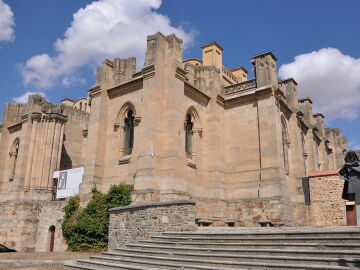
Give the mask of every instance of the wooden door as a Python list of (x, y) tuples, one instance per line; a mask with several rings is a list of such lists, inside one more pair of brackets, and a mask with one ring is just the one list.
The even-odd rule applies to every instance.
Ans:
[(357, 222), (356, 207), (355, 205), (346, 205), (346, 211), (347, 225), (350, 226), (357, 226)]

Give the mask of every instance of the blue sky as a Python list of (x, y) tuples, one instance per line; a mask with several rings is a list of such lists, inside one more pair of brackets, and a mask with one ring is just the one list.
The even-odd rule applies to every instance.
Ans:
[(360, 0), (341, 1), (327, 0), (282, 1), (202, 0), (104, 0), (100, 1), (80, 0), (63, 0), (59, 1), (39, 0), (0, 0), (0, 98), (1, 104), (12, 101), (28, 92), (41, 92), (55, 104), (65, 97), (77, 98), (87, 95), (86, 90), (94, 84), (94, 68), (105, 58), (138, 56), (138, 67), (142, 66), (146, 36), (160, 30), (166, 33), (175, 32), (185, 40), (184, 58), (201, 56), (200, 46), (211, 41), (217, 41), (224, 49), (223, 64), (229, 68), (242, 65), (251, 70), (250, 58), (254, 55), (266, 51), (272, 51), (278, 59), (279, 76), (283, 78), (293, 76), (299, 83), (298, 91), (300, 97), (310, 96), (314, 102), (314, 112), (324, 112), (328, 126), (342, 128), (343, 134), (347, 136), (353, 148), (360, 148), (360, 61)]

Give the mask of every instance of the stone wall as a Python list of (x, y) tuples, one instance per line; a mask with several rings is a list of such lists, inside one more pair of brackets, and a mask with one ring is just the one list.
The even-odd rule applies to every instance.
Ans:
[(236, 227), (253, 227), (259, 226), (259, 221), (270, 221), (275, 224), (280, 225), (284, 224), (286, 222), (284, 219), (280, 199), (250, 199), (246, 200), (241, 200), (232, 202), (209, 200), (205, 201), (201, 200), (197, 201), (197, 210), (196, 217), (201, 226), (202, 223), (207, 223), (211, 226), (228, 226), (232, 223)]
[(49, 227), (53, 225), (55, 228), (55, 234), (54, 251), (64, 251), (67, 247), (66, 243), (62, 236), (61, 225), (64, 214), (62, 210), (64, 206), (64, 201), (36, 201), (12, 200), (0, 203), (0, 243), (22, 252), (45, 251), (49, 251), (50, 245), (50, 236)]
[(194, 231), (198, 228), (195, 222), (195, 201), (187, 200), (189, 201), (177, 201), (153, 203), (120, 207), (110, 209), (109, 240), (109, 250), (112, 250), (116, 248), (141, 239), (148, 239), (152, 233), (171, 231)]
[(309, 213), (310, 219), (310, 225), (315, 226), (325, 226), (346, 225), (346, 210), (345, 203), (346, 201), (341, 198), (344, 181), (337, 174), (338, 170), (334, 170), (330, 171), (325, 171), (309, 173), (310, 199), (310, 209)]

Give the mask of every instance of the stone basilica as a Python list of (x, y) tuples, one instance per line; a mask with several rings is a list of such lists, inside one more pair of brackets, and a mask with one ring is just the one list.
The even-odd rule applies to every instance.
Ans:
[(324, 128), (324, 115), (312, 112), (312, 102), (310, 98), (298, 98), (297, 83), (293, 78), (278, 80), (276, 58), (270, 51), (251, 57), (255, 78), (248, 78), (248, 71), (242, 66), (229, 69), (222, 64), (223, 49), (216, 41), (202, 46), (202, 59), (191, 58), (184, 60), (182, 56), (182, 40), (173, 35), (156, 34), (148, 36), (144, 67), (136, 71), (136, 58), (105, 60), (97, 70), (95, 85), (88, 90), (88, 96), (75, 101), (69, 98), (64, 98), (60, 104), (52, 104), (39, 95), (30, 95), (27, 104), (6, 103), (0, 133), (0, 242), (20, 250), (48, 251), (49, 231), (55, 231), (55, 250), (64, 250), (66, 246), (61, 234), (64, 200), (54, 200), (55, 181), (52, 174), (57, 171), (83, 167), (84, 173), (79, 193), (83, 202), (89, 201), (93, 185), (106, 192), (112, 184), (129, 183), (134, 185), (133, 204), (165, 201), (196, 200), (196, 221), (201, 226), (257, 226), (259, 221), (267, 220), (280, 225), (311, 225), (312, 215), (307, 200), (310, 190), (307, 176), (310, 172), (340, 169), (348, 143), (337, 128)]

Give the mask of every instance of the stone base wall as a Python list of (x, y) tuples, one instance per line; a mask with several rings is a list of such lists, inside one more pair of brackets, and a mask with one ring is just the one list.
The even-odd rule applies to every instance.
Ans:
[(128, 206), (115, 208), (110, 209), (109, 240), (109, 250), (114, 250), (115, 248), (123, 246), (129, 243), (133, 243), (141, 239), (147, 239), (154, 233), (169, 231), (194, 231), (198, 228), (195, 222), (195, 201), (173, 201), (169, 202), (162, 202)]
[(49, 229), (51, 225), (55, 226), (55, 232), (54, 251), (64, 251), (67, 247), (66, 243), (62, 236), (61, 225), (64, 213), (62, 209), (63, 209), (65, 202), (61, 201), (37, 201), (15, 200), (12, 200), (0, 203), (0, 243), (22, 252), (45, 251), (49, 251), (50, 247), (50, 234)]
[(229, 226), (232, 222), (235, 227), (250, 227), (259, 226), (259, 221), (270, 221), (275, 224), (282, 225), (285, 223), (284, 216), (283, 204), (280, 199), (274, 199), (253, 199), (234, 201), (233, 202), (209, 200), (210, 201), (200, 200), (197, 203), (197, 210), (196, 217), (200, 223), (210, 223), (210, 226)]
[(330, 171), (311, 173), (309, 175), (310, 197), (310, 225), (315, 226), (325, 226), (346, 225), (346, 205), (345, 207), (346, 200), (341, 199), (344, 182), (337, 174), (338, 170), (335, 171)]

